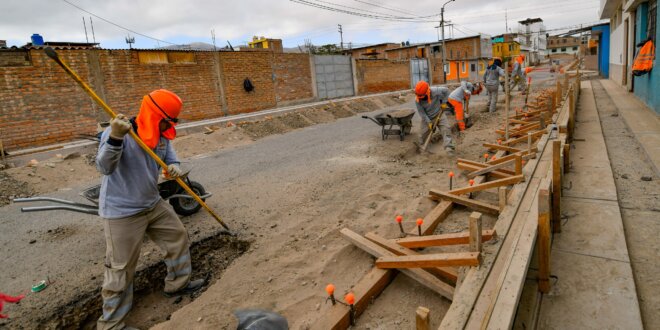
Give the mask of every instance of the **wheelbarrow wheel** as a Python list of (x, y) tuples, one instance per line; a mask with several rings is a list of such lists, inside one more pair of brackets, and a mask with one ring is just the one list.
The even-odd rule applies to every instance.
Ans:
[[(172, 198), (168, 201), (172, 206), (177, 214), (184, 216), (188, 216), (194, 214), (200, 210), (202, 206), (194, 199), (190, 198)], [(190, 181), (189, 186), (199, 197), (206, 194), (204, 187), (199, 183), (194, 181)], [(185, 191), (180, 192), (185, 194)]]

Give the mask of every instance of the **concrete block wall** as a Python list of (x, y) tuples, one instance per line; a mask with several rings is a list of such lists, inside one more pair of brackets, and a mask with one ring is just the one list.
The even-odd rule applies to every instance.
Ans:
[(376, 60), (358, 59), (356, 62), (356, 73), (358, 84), (358, 94), (362, 95), (367, 94), (401, 90), (410, 88), (411, 81), (410, 72), (410, 60), (397, 61), (385, 60)]
[(329, 99), (341, 97), (354, 96), (353, 77), (351, 62), (351, 57), (339, 55), (316, 55), (314, 58), (315, 74), (318, 96), (321, 99)]

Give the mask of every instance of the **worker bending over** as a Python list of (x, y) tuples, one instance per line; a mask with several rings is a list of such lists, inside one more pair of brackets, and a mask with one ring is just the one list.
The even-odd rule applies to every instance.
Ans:
[(493, 64), (488, 67), (485, 72), (483, 79), (485, 87), (488, 92), (489, 96), (486, 109), (491, 113), (496, 111), (496, 106), (498, 98), (499, 85), (500, 77), (506, 75), (505, 71), (501, 68), (502, 62), (500, 58), (495, 58)]
[(415, 85), (416, 103), (416, 108), (421, 118), (421, 132), (418, 147), (424, 144), (429, 134), (433, 134), (434, 129), (433, 125), (438, 117), (440, 116), (438, 123), (443, 140), (443, 147), (449, 155), (453, 154), (455, 147), (452, 139), (451, 132), (452, 123), (450, 123), (448, 116), (443, 110), (446, 106), (447, 101), (449, 94), (449, 89), (445, 87), (430, 87), (428, 83), (424, 81), (420, 81)]
[(466, 126), (466, 116), (464, 103), (468, 102), (471, 95), (478, 94), (482, 91), (480, 86), (477, 88), (471, 83), (463, 81), (449, 96), (448, 101), (452, 106), (454, 110), (458, 128), (460, 131), (464, 131), (467, 127)]
[(110, 126), (102, 134), (96, 161), (97, 169), (103, 174), (99, 202), (99, 214), (103, 219), (106, 244), (106, 254), (104, 280), (101, 293), (103, 300), (102, 314), (97, 322), (97, 329), (125, 329), (124, 319), (132, 307), (133, 293), (133, 282), (141, 246), (145, 235), (157, 244), (165, 253), (166, 274), (164, 290), (167, 297), (195, 292), (205, 284), (203, 279), (191, 281), (192, 272), (188, 233), (172, 207), (160, 197), (158, 188), (159, 166), (138, 144), (128, 133), (132, 129), (168, 166), (167, 173), (172, 176), (181, 176), (179, 162), (171, 143), (176, 135), (175, 127), (182, 107), (182, 100), (171, 91), (161, 89), (144, 96), (137, 117), (130, 119), (120, 114), (110, 121)]

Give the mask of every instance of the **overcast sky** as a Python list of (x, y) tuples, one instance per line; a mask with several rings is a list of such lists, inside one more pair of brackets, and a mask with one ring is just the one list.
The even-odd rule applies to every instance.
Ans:
[[(217, 46), (225, 46), (228, 39), (233, 45), (243, 44), (254, 35), (283, 39), (285, 48), (304, 44), (305, 39), (309, 39), (315, 44), (340, 43), (336, 24), (342, 24), (345, 44), (370, 44), (384, 42), (425, 42), (437, 40), (440, 8), (445, 1), (427, 0), (407, 1), (397, 0), (298, 0), (370, 15), (396, 17), (428, 17), (413, 23), (361, 17), (315, 8), (287, 0), (237, 0), (233, 1), (201, 0), (163, 0), (157, 1), (135, 0), (0, 0), (0, 39), (6, 39), (9, 45), (24, 45), (33, 33), (40, 33), (46, 41), (67, 41), (86, 42), (83, 17), (87, 20), (88, 37), (91, 43), (92, 35), (89, 19), (91, 15), (67, 3), (67, 1), (100, 17), (92, 17), (96, 41), (104, 48), (128, 48), (124, 38), (129, 34), (135, 37), (135, 48), (150, 48), (167, 45), (167, 43), (182, 44), (199, 41), (212, 43), (211, 30), (215, 29)], [(505, 9), (508, 17), (508, 27), (516, 32), (519, 19), (541, 17), (547, 29), (551, 30), (575, 25), (598, 22), (599, 0), (574, 1), (522, 0), (456, 0), (445, 7), (445, 18), (455, 24), (453, 31), (454, 38), (479, 33), (494, 35), (505, 33)], [(102, 18), (126, 28), (161, 41), (134, 34), (101, 19)], [(562, 31), (548, 31), (551, 35)]]

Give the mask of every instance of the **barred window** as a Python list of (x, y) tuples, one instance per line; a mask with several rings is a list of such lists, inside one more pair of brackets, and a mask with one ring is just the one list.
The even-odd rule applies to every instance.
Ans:
[(649, 0), (648, 11), (647, 36), (652, 39), (655, 43), (655, 36), (657, 20), (657, 0), (651, 0), (650, 2)]

